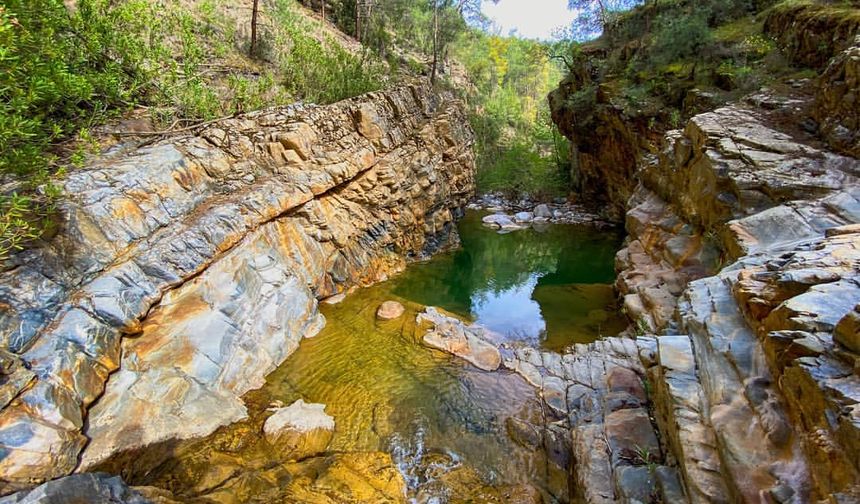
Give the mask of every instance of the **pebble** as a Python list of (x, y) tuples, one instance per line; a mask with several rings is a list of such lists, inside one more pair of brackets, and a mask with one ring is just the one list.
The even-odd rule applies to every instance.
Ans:
[(518, 201), (509, 201), (497, 194), (485, 194), (466, 206), (471, 210), (484, 210), (495, 214), (487, 216), (483, 219), (485, 225), (497, 229), (501, 232), (509, 232), (544, 224), (587, 224), (599, 227), (607, 227), (613, 225), (580, 205), (569, 203), (565, 198), (557, 198), (551, 203), (540, 203), (526, 199), (522, 199)]

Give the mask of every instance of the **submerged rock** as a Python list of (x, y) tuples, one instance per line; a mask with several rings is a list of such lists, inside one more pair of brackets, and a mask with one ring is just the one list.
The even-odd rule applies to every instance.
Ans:
[(341, 303), (346, 297), (346, 293), (340, 293), (333, 296), (327, 297), (320, 302), (329, 305), (335, 305)]
[(426, 321), (432, 323), (435, 327), (424, 335), (423, 342), (432, 347), (450, 353), (466, 360), (480, 369), (487, 371), (495, 371), (501, 365), (501, 354), (496, 346), (484, 339), (485, 329), (477, 326), (468, 326), (458, 319), (444, 315), (433, 307), (429, 307), (416, 318), (418, 322)]
[(522, 229), (525, 227), (516, 223), (510, 216), (503, 214), (494, 214), (492, 215), (486, 216), (481, 220), (486, 226), (501, 230), (502, 231), (512, 231)]
[(401, 317), (405, 311), (404, 307), (401, 303), (394, 301), (386, 301), (381, 304), (376, 313), (377, 318), (384, 320), (392, 320)]
[(22, 491), (0, 498), (0, 504), (150, 504), (157, 501), (146, 498), (137, 491), (130, 487), (118, 476), (113, 476), (102, 473), (89, 473), (72, 475), (48, 482), (28, 491)]
[(326, 414), (324, 404), (306, 403), (301, 399), (286, 407), (277, 409), (274, 414), (267, 419), (263, 427), (263, 431), (267, 441), (282, 450), (289, 452), (287, 460), (299, 460), (324, 453), (333, 436), (335, 425), (334, 418)]
[(542, 435), (540, 429), (536, 426), (524, 420), (513, 417), (510, 417), (505, 420), (505, 425), (508, 436), (519, 445), (527, 449), (536, 450), (540, 448), (542, 443)]

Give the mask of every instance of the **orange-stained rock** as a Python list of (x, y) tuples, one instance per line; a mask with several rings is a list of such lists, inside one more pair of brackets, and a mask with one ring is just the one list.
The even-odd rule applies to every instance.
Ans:
[(169, 440), (201, 436), (247, 415), (240, 396), (263, 383), (264, 378), (294, 350), (301, 338), (315, 335), (324, 322), (317, 310), (317, 300), (387, 278), (405, 267), (407, 258), (423, 258), (456, 242), (454, 221), (475, 190), (472, 135), (460, 104), (449, 94), (434, 95), (428, 86), (404, 86), (323, 106), (288, 106), (251, 113), (214, 123), (196, 135), (170, 138), (138, 150), (99, 159), (89, 169), (72, 172), (64, 179), (63, 231), (46, 246), (12, 258), (15, 267), (0, 278), (0, 300), (5, 310), (0, 322), (0, 347), (16, 355), (36, 377), (29, 386), (23, 374), (7, 383), (11, 400), (0, 412), (2, 493), (68, 473), (81, 461), (81, 468), (91, 467), (115, 453)]
[(459, 320), (439, 312), (433, 307), (428, 307), (424, 312), (418, 315), (417, 319), (419, 323), (426, 321), (431, 323), (434, 327), (423, 336), (422, 341), (430, 346), (457, 356), (486, 371), (495, 371), (501, 365), (501, 355), (496, 345), (490, 342), (485, 335), (486, 329), (476, 325), (468, 326)]

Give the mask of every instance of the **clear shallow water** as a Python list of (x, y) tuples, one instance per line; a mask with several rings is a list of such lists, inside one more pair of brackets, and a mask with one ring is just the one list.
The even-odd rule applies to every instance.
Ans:
[[(295, 485), (312, 485), (320, 470), (314, 461), (282, 465), (259, 433), (272, 401), (288, 404), (298, 399), (325, 404), (337, 427), (328, 451), (341, 454), (388, 453), (408, 484), (411, 502), (509, 502), (501, 488), (526, 484), (539, 490), (545, 502), (567, 502), (567, 471), (548, 460), (543, 450), (523, 447), (511, 440), (505, 425), (510, 417), (545, 426), (548, 419), (532, 387), (517, 375), (504, 371), (484, 373), (463, 361), (420, 344), (424, 330), (415, 324), (416, 315), (429, 304), (486, 325), (508, 338), (559, 350), (570, 343), (590, 341), (625, 327), (613, 310), (613, 291), (606, 283), (613, 280), (613, 257), (621, 238), (617, 233), (569, 226), (553, 226), (542, 232), (527, 230), (501, 235), (480, 225), (480, 215), (472, 212), (460, 223), (462, 249), (413, 266), (392, 280), (353, 293), (337, 306), (321, 305), (327, 324), (318, 336), (303, 340), (298, 350), (269, 377), (264, 388), (246, 395), (250, 419), (221, 430), (206, 439), (175, 449), (171, 460), (134, 483), (167, 487), (185, 497), (211, 496), (200, 482), (232, 474), (230, 482), (216, 484), (217, 491), (241, 503), (254, 496), (257, 502), (291, 501), (298, 494)], [(407, 313), (395, 321), (378, 321), (374, 315), (379, 304), (392, 298), (404, 304)]]

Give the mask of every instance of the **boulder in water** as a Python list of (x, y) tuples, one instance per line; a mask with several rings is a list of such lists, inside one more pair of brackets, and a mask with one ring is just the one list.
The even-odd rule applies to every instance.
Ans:
[(452, 354), (464, 359), (481, 369), (487, 371), (495, 371), (501, 365), (501, 354), (495, 345), (483, 339), (483, 329), (473, 326), (466, 326), (461, 320), (441, 314), (434, 307), (428, 307), (425, 312), (418, 315), (417, 322), (428, 321), (435, 327), (424, 335), (423, 340), (425, 344)]
[(534, 215), (541, 218), (550, 219), (554, 216), (548, 205), (544, 204), (539, 204), (541, 205), (536, 206), (534, 210)]
[(263, 427), (263, 431), (266, 439), (270, 444), (289, 452), (287, 460), (299, 460), (323, 453), (331, 440), (335, 426), (334, 418), (326, 414), (324, 404), (305, 403), (302, 398), (287, 407), (276, 409), (274, 414), (267, 419)]
[(526, 227), (514, 221), (509, 215), (503, 214), (495, 214), (486, 216), (482, 220), (484, 225), (502, 231), (514, 231), (522, 229)]
[(378, 319), (385, 320), (391, 320), (399, 318), (405, 312), (405, 308), (401, 303), (394, 301), (386, 301), (379, 306), (376, 315)]
[(482, 218), (482, 222), (486, 225), (491, 227), (495, 227), (500, 228), (507, 225), (511, 225), (515, 224), (511, 218), (511, 217), (505, 214), (497, 213), (496, 214), (488, 215)]
[(531, 212), (520, 212), (516, 214), (515, 213), (514, 218), (515, 222), (520, 223), (528, 223), (532, 221), (535, 215)]

